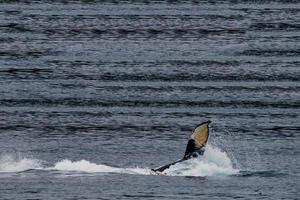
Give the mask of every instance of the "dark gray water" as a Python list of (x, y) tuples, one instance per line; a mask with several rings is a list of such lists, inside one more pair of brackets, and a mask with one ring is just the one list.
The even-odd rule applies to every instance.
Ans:
[[(0, 199), (234, 199), (299, 199), (300, 175), (300, 5), (295, 1), (261, 1), (253, 3), (245, 1), (136, 1), (117, 1), (109, 0), (102, 3), (91, 1), (0, 1)], [(149, 169), (181, 158), (188, 138), (196, 124), (209, 119), (213, 121), (209, 143), (210, 150), (203, 161), (195, 161), (187, 173), (181, 171), (165, 176), (150, 175)]]

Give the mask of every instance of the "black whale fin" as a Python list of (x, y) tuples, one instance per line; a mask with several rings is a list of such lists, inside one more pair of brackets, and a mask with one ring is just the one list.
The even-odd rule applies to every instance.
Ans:
[(190, 138), (186, 147), (186, 150), (184, 155), (184, 159), (187, 159), (193, 156), (195, 154), (193, 153), (203, 154), (204, 152), (203, 146), (204, 148), (206, 144), (209, 136), (209, 129), (208, 125), (212, 122), (211, 121), (207, 121), (197, 125), (197, 126), (194, 131)]
[(204, 153), (204, 151), (203, 146), (204, 148), (206, 144), (209, 136), (209, 129), (208, 125), (212, 122), (211, 121), (207, 121), (197, 125), (197, 126), (194, 131), (192, 135), (191, 135), (187, 145), (184, 157), (181, 159), (166, 165), (159, 167), (155, 169), (152, 169), (152, 171), (157, 172), (162, 172), (166, 169), (170, 167), (170, 166), (188, 159), (192, 157), (195, 157)]

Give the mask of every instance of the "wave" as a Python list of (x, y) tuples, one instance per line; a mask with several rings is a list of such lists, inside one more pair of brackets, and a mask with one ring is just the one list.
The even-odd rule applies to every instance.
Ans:
[(297, 100), (282, 101), (260, 100), (249, 100), (245, 99), (235, 100), (228, 99), (222, 100), (214, 100), (210, 99), (206, 100), (186, 100), (180, 99), (176, 100), (152, 99), (138, 100), (134, 99), (130, 100), (112, 100), (114, 99), (106, 100), (91, 99), (81, 98), (48, 98), (38, 99), (30, 98), (16, 99), (1, 99), (0, 102), (1, 105), (9, 107), (20, 106), (30, 106), (34, 105), (45, 106), (55, 105), (74, 106), (90, 106), (113, 107), (169, 107), (167, 108), (183, 106), (188, 107), (211, 107), (213, 108), (218, 107), (253, 108), (292, 108), (296, 109), (300, 108), (300, 106)]
[[(73, 161), (66, 159), (60, 161), (56, 163), (52, 167), (48, 167), (44, 166), (45, 161), (34, 159), (27, 158), (17, 159), (9, 155), (5, 155), (0, 158), (0, 173), (7, 172), (23, 172), (29, 170), (36, 170), (34, 169), (49, 171), (73, 172), (94, 173), (107, 173), (128, 174), (151, 175), (156, 175), (150, 168), (144, 167), (125, 168), (119, 167), (114, 167), (102, 164), (98, 164), (85, 160)], [(192, 159), (176, 164), (172, 166), (168, 169), (164, 171), (163, 175), (170, 176), (193, 176), (197, 177), (214, 176), (224, 176), (238, 174), (239, 170), (234, 168), (230, 159), (226, 153), (215, 147), (208, 145), (204, 154), (202, 157)]]

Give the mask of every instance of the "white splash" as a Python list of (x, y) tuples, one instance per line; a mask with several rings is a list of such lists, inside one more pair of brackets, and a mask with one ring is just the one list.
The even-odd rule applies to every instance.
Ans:
[(231, 161), (225, 152), (223, 152), (217, 148), (211, 147), (213, 146), (208, 145), (204, 154), (203, 157), (194, 158), (174, 165), (164, 171), (167, 175), (176, 176), (223, 176), (236, 174), (240, 171), (238, 170), (233, 168)]
[(42, 168), (41, 161), (40, 161), (36, 159), (26, 158), (18, 158), (14, 156), (10, 155), (2, 155), (0, 158), (0, 172), (20, 172), (32, 169), (40, 169)]
[(51, 169), (65, 171), (73, 171), (92, 172), (90, 173), (96, 172), (100, 172), (109, 173), (113, 172), (117, 173), (120, 172), (120, 168), (111, 167), (106, 165), (92, 163), (88, 161), (84, 160), (76, 161), (72, 162), (71, 160), (63, 160), (61, 161), (56, 163), (54, 167), (49, 169)]
[[(72, 171), (88, 173), (109, 173), (130, 174), (151, 175), (155, 174), (148, 168), (141, 168), (137, 167), (133, 168), (128, 168), (114, 167), (102, 164), (98, 164), (85, 160), (73, 161), (65, 159), (56, 163), (55, 163), (53, 167), (43, 167), (42, 164), (46, 162), (35, 159), (25, 158), (18, 159), (12, 156), (7, 155), (0, 157), (0, 172), (20, 172), (25, 171), (31, 169), (67, 171), (72, 172)], [(236, 174), (240, 171), (233, 168), (232, 162), (226, 153), (215, 147), (208, 145), (205, 152), (203, 156), (178, 163), (165, 170), (162, 174), (169, 176), (224, 176), (229, 175)]]
[[(202, 157), (192, 159), (176, 164), (165, 170), (162, 174), (170, 176), (224, 176), (229, 175), (236, 174), (240, 171), (233, 168), (232, 162), (226, 153), (215, 147), (208, 145), (204, 154)], [(52, 169), (56, 170), (69, 171), (75, 171), (91, 173), (112, 173), (135, 174), (150, 175), (155, 174), (148, 168), (126, 168), (112, 167), (107, 165), (91, 163), (91, 162), (85, 160), (75, 161), (63, 160), (55, 164), (55, 165)]]
[(145, 175), (150, 174), (151, 169), (141, 168), (126, 168), (112, 167), (107, 165), (99, 164), (92, 163), (86, 160), (74, 161), (67, 160), (63, 160), (61, 161), (56, 163), (54, 167), (49, 169), (65, 171), (74, 171), (92, 173), (117, 173), (136, 174), (143, 174)]

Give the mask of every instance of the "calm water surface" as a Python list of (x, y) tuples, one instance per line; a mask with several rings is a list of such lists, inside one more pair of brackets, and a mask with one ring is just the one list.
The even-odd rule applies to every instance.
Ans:
[[(0, 8), (0, 199), (234, 199), (299, 199), (300, 179), (300, 3), (296, 1), (261, 1), (253, 3), (246, 1), (142, 1), (107, 1), (100, 3), (92, 1), (1, 1)], [(225, 151), (233, 169), (238, 172), (228, 174), (210, 173), (215, 165), (204, 166), (190, 176), (159, 176), (149, 175), (149, 169), (180, 158), (183, 154), (186, 142), (195, 125), (206, 120), (212, 120), (209, 144), (219, 151)], [(220, 152), (207, 157), (223, 163), (224, 155)]]

